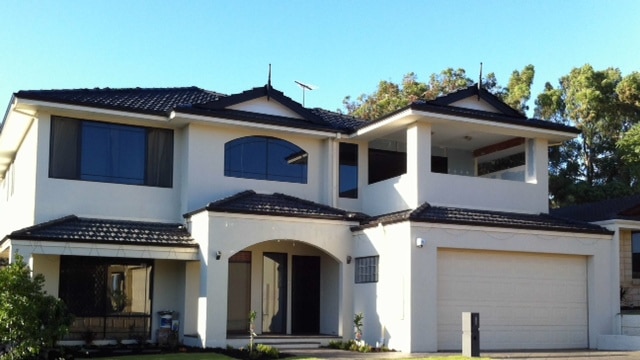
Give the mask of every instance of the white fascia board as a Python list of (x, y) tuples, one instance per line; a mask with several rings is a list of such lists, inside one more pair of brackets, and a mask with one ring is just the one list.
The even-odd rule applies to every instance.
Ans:
[(199, 260), (199, 248), (195, 247), (191, 248), (167, 246), (139, 245), (107, 244), (55, 241), (15, 240), (7, 240), (9, 246), (20, 249), (27, 249), (32, 248), (31, 253), (35, 254), (52, 255), (71, 255), (101, 257), (143, 258), (154, 259), (187, 260)]
[(386, 119), (373, 122), (372, 124), (364, 127), (358, 130), (348, 138), (356, 138), (367, 134), (373, 132), (378, 129), (391, 125), (395, 123), (403, 120), (408, 122), (413, 122), (413, 119), (408, 121), (406, 119), (415, 114), (411, 109), (407, 109)]
[(610, 220), (606, 220), (602, 221), (592, 222), (592, 224), (598, 225), (614, 231), (619, 229), (630, 230), (640, 230), (640, 221), (629, 220), (623, 219), (612, 219)]
[(323, 138), (336, 138), (340, 137), (340, 133), (329, 131), (325, 131), (313, 130), (267, 124), (266, 124), (215, 117), (194, 114), (184, 113), (179, 113), (172, 110), (170, 117), (171, 120), (178, 119), (184, 119), (190, 122), (196, 122), (246, 128), (253, 128), (277, 132), (284, 132), (307, 135)]
[(82, 114), (97, 114), (110, 117), (131, 118), (146, 120), (168, 122), (169, 118), (163, 115), (153, 115), (129, 111), (105, 109), (97, 107), (76, 105), (72, 105), (60, 103), (35, 100), (23, 99), (17, 98), (17, 102), (14, 108), (22, 111), (45, 110), (49, 112), (61, 111), (66, 112), (76, 112)]
[(570, 140), (578, 136), (578, 134), (567, 132), (526, 126), (493, 121), (491, 120), (484, 120), (452, 115), (435, 113), (417, 110), (413, 110), (412, 114), (422, 117), (428, 117), (434, 119), (477, 125), (483, 127), (490, 127), (516, 131), (520, 133), (528, 133), (527, 137), (536, 138), (536, 137), (550, 139), (561, 141)]
[(386, 119), (375, 122), (358, 130), (357, 132), (350, 136), (352, 138), (362, 136), (373, 132), (379, 129), (393, 125), (400, 125), (404, 123), (408, 124), (423, 119), (428, 122), (434, 123), (443, 122), (454, 122), (475, 125), (486, 128), (495, 128), (504, 129), (512, 133), (526, 134), (526, 137), (535, 138), (544, 138), (556, 141), (563, 141), (575, 138), (578, 134), (568, 132), (538, 128), (492, 121), (490, 120), (483, 120), (460, 116), (436, 113), (407, 108), (405, 110), (393, 115)]
[[(265, 220), (295, 223), (302, 223), (307, 224), (311, 223), (320, 224), (330, 224), (340, 226), (355, 226), (359, 225), (359, 221), (355, 220), (351, 221), (345, 220), (335, 220), (318, 218), (300, 217), (292, 217), (272, 215), (261, 215), (253, 214), (237, 213), (213, 211), (209, 211), (209, 217), (214, 218), (236, 218), (250, 220), (256, 220), (263, 221)], [(201, 211), (207, 211), (206, 209)]]
[(564, 237), (587, 238), (597, 240), (612, 240), (612, 235), (608, 234), (604, 234), (586, 233), (577, 231), (573, 232), (567, 231), (563, 231), (538, 229), (527, 229), (484, 226), (461, 225), (455, 224), (432, 223), (418, 222), (411, 222), (412, 227), (427, 228), (444, 228), (453, 230), (476, 231), (481, 231), (505, 233), (527, 234), (544, 236), (549, 237), (556, 237), (554, 236)]

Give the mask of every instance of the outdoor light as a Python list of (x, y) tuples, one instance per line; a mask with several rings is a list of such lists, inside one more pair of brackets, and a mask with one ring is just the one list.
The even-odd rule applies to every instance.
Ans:
[(350, 264), (352, 260), (352, 257), (348, 255), (346, 259), (348, 265), (349, 264)]
[(425, 242), (423, 238), (416, 238), (416, 245), (418, 248), (422, 248), (423, 247)]
[(222, 255), (221, 251), (217, 251), (215, 256), (216, 260), (220, 260), (221, 259), (221, 255)]

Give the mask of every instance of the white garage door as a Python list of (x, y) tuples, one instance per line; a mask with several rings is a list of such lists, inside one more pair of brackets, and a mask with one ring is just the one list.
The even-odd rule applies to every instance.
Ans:
[(588, 348), (587, 279), (586, 257), (499, 252), (440, 250), (438, 256), (438, 350), (460, 350), (462, 346), (461, 317), (462, 312), (478, 312), (480, 317), (480, 346), (482, 350)]

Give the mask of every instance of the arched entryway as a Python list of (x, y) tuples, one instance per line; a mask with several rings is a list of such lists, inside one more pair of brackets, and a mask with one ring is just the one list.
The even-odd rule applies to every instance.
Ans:
[(332, 256), (319, 248), (300, 241), (279, 239), (268, 241), (253, 245), (236, 253), (229, 258), (227, 325), (227, 333), (231, 336), (238, 334), (246, 335), (249, 329), (249, 312), (256, 311), (255, 331), (262, 335), (338, 335), (340, 322), (340, 284), (341, 264)]

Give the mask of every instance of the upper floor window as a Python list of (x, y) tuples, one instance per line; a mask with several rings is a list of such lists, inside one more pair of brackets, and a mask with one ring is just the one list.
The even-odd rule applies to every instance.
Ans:
[(173, 130), (150, 128), (57, 117), (52, 117), (50, 159), (49, 176), (53, 178), (72, 179), (113, 183), (168, 187), (172, 187), (173, 163)]
[(343, 143), (339, 143), (339, 196), (345, 198), (358, 198), (358, 144)]
[(224, 172), (225, 176), (242, 178), (300, 183), (307, 183), (307, 153), (296, 145), (281, 139), (263, 136), (252, 136), (236, 139), (225, 143), (225, 164)]

